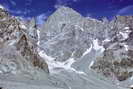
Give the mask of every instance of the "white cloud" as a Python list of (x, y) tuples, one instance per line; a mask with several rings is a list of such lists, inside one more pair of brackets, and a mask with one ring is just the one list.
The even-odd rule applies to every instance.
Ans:
[(12, 13), (19, 14), (25, 13), (19, 10), (11, 10), (7, 9)]
[(46, 20), (48, 16), (47, 13), (43, 13), (43, 14), (38, 15), (36, 18), (37, 23), (39, 24), (43, 24), (45, 20)]
[(86, 16), (89, 17), (92, 15), (89, 13), (88, 12)]
[(3, 9), (4, 9), (4, 5), (3, 7), (0, 3), (0, 8)]
[(74, 2), (77, 2), (81, 0), (56, 0), (56, 4), (53, 6), (56, 8), (58, 8), (62, 6), (66, 6)]
[(9, 0), (12, 5), (16, 6), (16, 2), (12, 1), (14, 0)]
[(54, 8), (57, 8), (55, 9), (62, 7), (60, 6), (65, 6), (63, 5), (56, 4), (55, 3)]
[(92, 15), (93, 14), (87, 13), (86, 16), (86, 18), (90, 18)]
[(62, 6), (67, 5), (69, 0), (56, 0), (56, 4), (54, 6), (56, 9)]
[(80, 0), (73, 0), (73, 2), (78, 2)]
[(129, 6), (123, 8), (118, 11), (117, 15), (132, 15), (133, 13), (133, 5), (129, 5)]

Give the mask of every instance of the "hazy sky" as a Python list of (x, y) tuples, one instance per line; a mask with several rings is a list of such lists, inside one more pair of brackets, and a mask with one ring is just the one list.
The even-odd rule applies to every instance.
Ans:
[(133, 13), (133, 0), (0, 0), (0, 4), (7, 8), (11, 14), (24, 17), (30, 17), (37, 16), (38, 19), (45, 19), (50, 15), (58, 8), (61, 6), (67, 6), (72, 8), (83, 15), (84, 16), (88, 16), (96, 18), (101, 18), (106, 17), (110, 18), (118, 14), (123, 15), (132, 15)]

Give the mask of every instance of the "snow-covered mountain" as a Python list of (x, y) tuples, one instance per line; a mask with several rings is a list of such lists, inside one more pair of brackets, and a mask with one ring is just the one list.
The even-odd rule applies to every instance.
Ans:
[(133, 83), (132, 78), (133, 73), (132, 68), (133, 68), (132, 63), (133, 63), (132, 56), (133, 55), (132, 42), (133, 16), (119, 16), (115, 18), (111, 21), (109, 21), (105, 18), (102, 22), (95, 19), (90, 18), (86, 18), (82, 16), (78, 13), (72, 9), (67, 7), (61, 7), (51, 15), (42, 27), (37, 26), (36, 22), (34, 18), (30, 21), (23, 21), (16, 17), (8, 15), (10, 14), (2, 8), (0, 10), (0, 87), (3, 87), (3, 89), (100, 89), (128, 89), (132, 86), (131, 84)]

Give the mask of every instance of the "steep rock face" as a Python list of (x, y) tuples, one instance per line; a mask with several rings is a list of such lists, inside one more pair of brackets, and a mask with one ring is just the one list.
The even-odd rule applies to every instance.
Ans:
[[(41, 35), (40, 36), (40, 44), (41, 48), (45, 51), (47, 55), (51, 56), (57, 60), (58, 61), (64, 61), (70, 58), (80, 58), (87, 49), (89, 49), (90, 46), (92, 42), (92, 39), (94, 39), (98, 38), (99, 40), (103, 40), (107, 38), (107, 36), (110, 36), (111, 39), (111, 37), (115, 32), (112, 31), (112, 34), (108, 35), (109, 32), (111, 32), (111, 29), (105, 29), (108, 28), (109, 28), (108, 23), (104, 23), (100, 21), (92, 19), (87, 19), (82, 16), (78, 13), (70, 8), (66, 7), (60, 7), (55, 13), (50, 16), (46, 22), (43, 27), (40, 31)], [(109, 27), (111, 28), (111, 26)]]
[(49, 73), (48, 66), (44, 59), (40, 57), (37, 51), (37, 41), (38, 39), (36, 34), (37, 29), (34, 28), (35, 23), (31, 23), (34, 21), (29, 22), (32, 24), (28, 26), (30, 27), (26, 27), (26, 25), (14, 17), (9, 15), (5, 10), (0, 8), (0, 63), (1, 69), (0, 71), (4, 73), (12, 73), (12, 69), (14, 71), (13, 73), (21, 71), (21, 72), (24, 71), (26, 72), (32, 69), (29, 68), (36, 68), (36, 67), (41, 69), (48, 73)]
[[(75, 68), (85, 72), (88, 70), (89, 71), (88, 65), (92, 62), (90, 61), (94, 61), (93, 66), (91, 63), (91, 69), (92, 69), (99, 73), (108, 78), (114, 79), (114, 78), (119, 81), (123, 81), (127, 80), (132, 77), (133, 73), (132, 68), (131, 62), (132, 63), (132, 33), (132, 16), (119, 16), (114, 19), (115, 20), (109, 21), (107, 19), (103, 19), (103, 21), (99, 21), (91, 18), (87, 19), (78, 14), (78, 13), (70, 8), (66, 7), (60, 7), (54, 14), (50, 16), (40, 31), (40, 46), (45, 53), (49, 56), (55, 58), (55, 61), (65, 61), (69, 59), (69, 58), (73, 58), (77, 62), (72, 66)], [(94, 46), (97, 44), (93, 41), (97, 39), (98, 40), (98, 44), (97, 45), (103, 48), (102, 53), (97, 53), (100, 52), (98, 47), (98, 49), (97, 50)], [(88, 53), (84, 54), (88, 49), (92, 48)]]
[[(54, 14), (50, 16), (42, 29), (40, 33), (41, 33), (41, 42), (40, 44), (43, 49), (44, 49), (47, 54), (53, 57), (57, 60), (64, 61), (68, 59), (73, 56), (72, 53), (77, 52), (77, 57), (80, 57), (85, 50), (89, 45), (89, 44), (85, 41), (89, 38), (87, 37), (88, 36), (83, 34), (87, 34), (82, 31), (82, 28), (80, 28), (80, 25), (82, 25), (83, 17), (78, 13), (70, 8), (65, 7), (59, 8)], [(84, 43), (86, 42), (86, 44), (84, 45), (80, 44), (76, 44), (81, 42)], [(84, 35), (85, 36), (83, 38), (81, 35), (81, 34)], [(81, 48), (78, 47), (81, 46)], [(75, 53), (74, 55), (76, 56)]]

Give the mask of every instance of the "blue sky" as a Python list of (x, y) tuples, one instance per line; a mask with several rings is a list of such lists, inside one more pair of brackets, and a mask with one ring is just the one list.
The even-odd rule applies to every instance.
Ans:
[(95, 18), (100, 19), (104, 17), (111, 18), (116, 15), (133, 15), (133, 0), (0, 0), (0, 4), (2, 5), (9, 10), (10, 13), (14, 15), (19, 16), (26, 18), (37, 17), (37, 19), (43, 19), (41, 20), (47, 19), (48, 16), (52, 14), (55, 10), (61, 6), (67, 6), (72, 8), (84, 16), (89, 16)]

